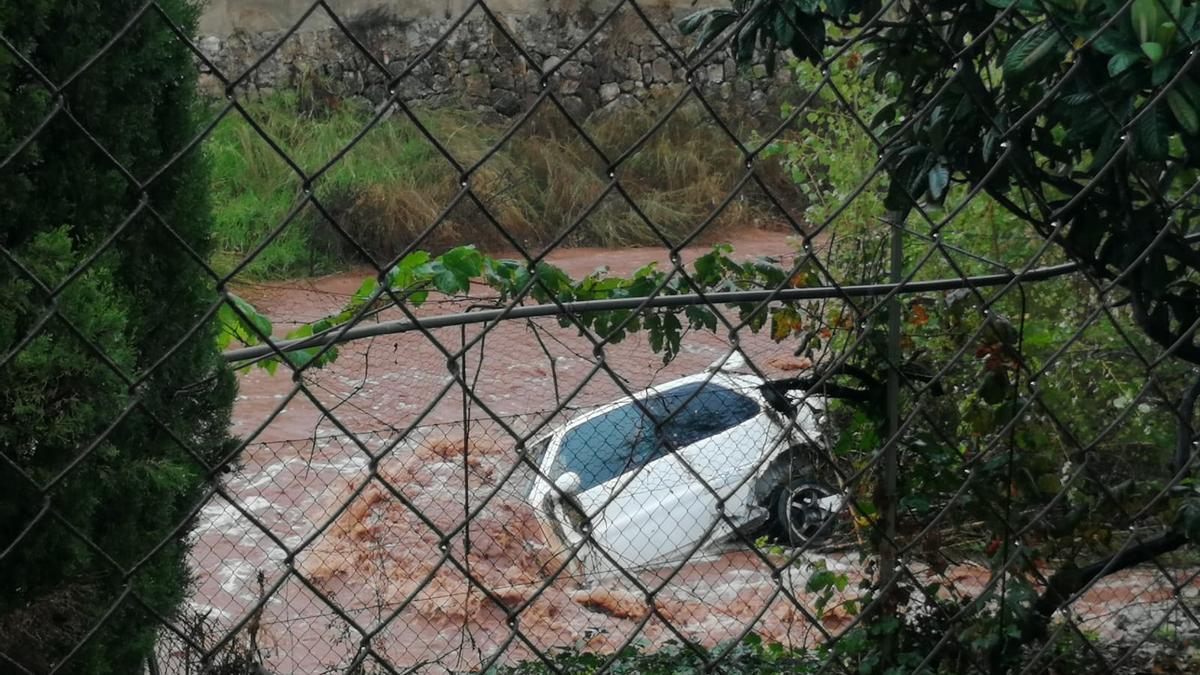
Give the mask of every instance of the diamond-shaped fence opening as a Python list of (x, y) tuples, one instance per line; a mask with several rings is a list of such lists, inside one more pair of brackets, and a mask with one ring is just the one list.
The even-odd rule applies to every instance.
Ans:
[(1200, 86), (1192, 74), (1199, 14), (1189, 3), (1148, 0), (1069, 9), (1039, 0), (930, 7), (891, 3), (716, 2), (701, 8), (630, 0), (548, 11), (475, 1), (441, 11), (321, 0), (296, 8), (257, 2), (243, 12), (162, 0), (91, 11), (54, 4), (0, 14), (0, 295), (0, 663), (4, 672), (290, 673), (518, 672), (1191, 672), (1197, 663), (1199, 497), (1194, 486), (1200, 284), (1194, 221)]

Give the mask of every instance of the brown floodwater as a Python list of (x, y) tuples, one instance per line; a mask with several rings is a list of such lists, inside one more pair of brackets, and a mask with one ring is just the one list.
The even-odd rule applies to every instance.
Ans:
[[(339, 672), (350, 664), (367, 632), (374, 654), (398, 667), (433, 672), (472, 670), (494, 659), (512, 663), (557, 646), (611, 650), (636, 637), (652, 644), (684, 639), (713, 646), (753, 631), (789, 646), (810, 645), (844, 628), (851, 617), (838, 609), (816, 612), (816, 597), (804, 589), (813, 565), (842, 570), (857, 580), (862, 567), (851, 554), (813, 554), (773, 579), (772, 559), (738, 546), (706, 547), (688, 560), (599, 583), (562, 564), (522, 496), (528, 473), (515, 463), (517, 437), (634, 390), (696, 372), (731, 351), (727, 333), (688, 332), (678, 358), (665, 367), (640, 335), (606, 348), (602, 369), (590, 341), (573, 329), (545, 319), (391, 335), (344, 345), (334, 366), (295, 378), (283, 369), (272, 376), (258, 369), (241, 375), (233, 431), (249, 441), (238, 469), (226, 478), (224, 493), (202, 510), (194, 537), (195, 607), (220, 629), (246, 621), (239, 640), (253, 639), (269, 667), (279, 673)], [(339, 309), (370, 269), (331, 276), (241, 287), (237, 291), (271, 317), (279, 334)], [(1167, 588), (1156, 572), (1136, 570), (1107, 580), (1075, 606), (1098, 629), (1116, 624), (1104, 608), (1112, 600), (1149, 597)], [(575, 249), (559, 249), (548, 259), (577, 277), (605, 264), (622, 275), (653, 261), (668, 265), (663, 249)], [(740, 335), (741, 350), (768, 375), (787, 374), (807, 364), (764, 336)], [(737, 256), (778, 255), (792, 251), (783, 232), (750, 231), (733, 238)], [(967, 592), (986, 581), (986, 569), (960, 564), (941, 576)], [(487, 333), (465, 355), (469, 397), (447, 368), (447, 355)], [(421, 317), (464, 310), (468, 303), (432, 301), (414, 311)], [(708, 250), (698, 246), (684, 252), (685, 261)], [(379, 318), (403, 318), (395, 309)]]

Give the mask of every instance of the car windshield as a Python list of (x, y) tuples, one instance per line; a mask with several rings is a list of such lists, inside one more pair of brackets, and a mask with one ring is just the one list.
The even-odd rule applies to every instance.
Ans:
[(644, 400), (644, 404), (660, 422), (675, 412), (663, 425), (659, 436), (655, 434), (654, 423), (638, 406), (630, 402), (590, 419), (571, 430), (564, 437), (551, 470), (551, 478), (556, 478), (566, 472), (575, 472), (580, 478), (580, 490), (587, 490), (668, 453), (668, 440), (678, 449), (734, 427), (758, 414), (759, 406), (750, 398), (717, 384), (698, 382), (678, 386)]

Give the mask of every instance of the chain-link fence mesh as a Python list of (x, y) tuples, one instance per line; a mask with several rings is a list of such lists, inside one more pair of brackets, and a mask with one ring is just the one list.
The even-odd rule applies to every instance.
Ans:
[[(1033, 151), (1051, 157), (1071, 125), (1045, 139), (1021, 131), (1064, 96), (1113, 119), (1114, 156), (1140, 142), (1142, 110), (1189, 122), (1167, 76), (1130, 112), (1081, 97), (1106, 86), (1083, 64), (1089, 49), (1129, 23), (1132, 3), (1110, 3), (1114, 19), (1085, 41), (1053, 22), (1032, 22), (1040, 3), (998, 3), (990, 21), (960, 33), (943, 9), (912, 2), (870, 7), (822, 35), (810, 69), (752, 45), (739, 75), (725, 64), (768, 2), (743, 3), (699, 50), (672, 15), (624, 0), (588, 14), (586, 36), (550, 60), (532, 54), (488, 2), (468, 2), (437, 38), (402, 60), (375, 52), (336, 2), (307, 5), (267, 49), (232, 71), (222, 69), (160, 3), (147, 2), (58, 80), (43, 72), (34, 46), (0, 34), (5, 60), (52, 105), (0, 150), (0, 171), (19, 177), (45, 130), (67, 128), (106, 172), (116, 168), (137, 198), (76, 266), (43, 279), (14, 238), (0, 242), (5, 278), (22, 282), (23, 330), (5, 338), (1, 368), (10, 369), (50, 331), (117, 376), (133, 398), (50, 471), (31, 471), (37, 441), (0, 447), (6, 480), (21, 481), (20, 506), (5, 507), (0, 562), (47, 535), (71, 542), (66, 555), (92, 555), (117, 592), (52, 632), (71, 599), (29, 626), (28, 608), (56, 601), (55, 589), (14, 587), (1, 616), (4, 672), (73, 672), (73, 660), (127, 614), (157, 626), (146, 673), (473, 671), (528, 662), (554, 671), (614, 666), (636, 649), (714, 670), (739, 671), (748, 650), (784, 669), (836, 672), (1135, 672), (1196, 666), (1200, 570), (1188, 541), (1195, 395), (1194, 322), (1165, 337), (1146, 330), (1148, 310), (1128, 281), (1155, 275), (1155, 246), (1182, 245), (1163, 288), (1195, 284), (1191, 185), (1173, 192), (1163, 175), (1131, 172), (1146, 194), (1130, 222), (1152, 228), (1116, 272), (1062, 243), (1080, 240), (1074, 221), (1041, 218), (1108, 186), (1106, 173), (1062, 173), (1083, 188), (986, 187)], [(154, 186), (228, 124), (286, 172), (287, 213), (234, 262), (189, 254), (220, 299), (133, 371), (73, 315), (65, 294), (134, 227), (161, 232), (160, 246), (192, 246), (156, 208)], [(110, 556), (78, 522), (70, 482), (101, 471), (113, 430), (142, 413), (141, 386), (172, 368), (174, 357), (228, 322), (246, 326), (226, 352), (240, 379), (230, 448), (199, 448), (158, 417), (205, 482), (165, 538)], [(876, 119), (888, 107), (858, 75), (867, 46), (924, 30), (947, 43), (944, 61), (911, 118), (886, 110), (901, 129), (960, 114), (971, 59), (1037, 27), (1017, 56), (1031, 62), (1055, 49), (1064, 65), (1019, 120), (995, 114), (972, 175), (934, 159), (908, 186)], [(170, 149), (166, 166), (122, 166), (124, 140), (91, 134), (74, 88), (106, 56), (149, 34), (186, 50), (219, 98), (204, 101), (197, 135)], [(314, 163), (292, 157), (302, 129), (282, 138), (264, 115), (258, 78), (319, 20), (383, 83), (360, 127)], [(367, 138), (404, 129), (456, 184), (417, 233), (383, 251), (363, 245), (353, 209), (335, 208), (334, 177)], [(434, 127), (414, 101), (423, 70), (465, 34), (482, 35), (522, 68), (518, 107), (483, 147), (467, 148)], [(582, 111), (566, 74), (617, 22), (668, 57), (658, 104), (620, 122), (636, 126), (631, 143), (607, 148), (598, 130), (612, 110)], [(563, 227), (516, 234), (505, 200), (513, 184), (490, 179), (504, 151), (545, 126), (584, 149), (568, 188), (595, 188), (577, 214), (545, 213)], [(683, 116), (702, 162), (723, 162), (730, 178), (682, 228), (663, 229), (666, 210), (643, 203), (631, 176), (645, 149)], [(526, 273), (507, 294), (476, 284), (450, 296), (391, 284), (413, 251), (476, 241), (508, 253)], [(296, 283), (261, 282), (246, 271), (293, 231), (309, 228), (366, 267), (358, 272)], [(565, 296), (543, 272), (546, 260), (579, 277), (606, 262), (620, 279), (657, 260), (641, 293)], [(137, 580), (185, 536), (192, 583), (179, 610), (167, 611)], [(780, 82), (782, 117), (752, 116), (719, 90), (762, 69)], [(568, 248), (580, 231), (607, 221), (632, 223), (658, 246), (606, 251)], [(697, 242), (748, 239), (726, 222), (751, 212), (775, 225), (723, 258)], [(268, 336), (243, 298), (281, 327), (308, 326), (308, 332)], [(364, 276), (378, 280), (339, 322), (313, 327), (354, 300)], [(748, 248), (773, 257), (721, 269)], [(910, 203), (885, 205), (889, 175)], [(1017, 69), (998, 53), (984, 79)], [(505, 155), (500, 173), (539, 171)], [(834, 163), (841, 152), (870, 159), (849, 169)], [(60, 403), (90, 406), (97, 390)], [(326, 105), (352, 99), (330, 86)], [(1162, 2), (1161, 24), (1182, 11)], [(1174, 136), (1167, 157), (1191, 142)]]

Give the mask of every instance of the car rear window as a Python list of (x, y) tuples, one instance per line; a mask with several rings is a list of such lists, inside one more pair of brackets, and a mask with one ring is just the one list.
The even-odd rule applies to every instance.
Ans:
[(681, 385), (645, 400), (644, 404), (658, 420), (665, 420), (672, 412), (676, 413), (663, 424), (660, 435), (655, 435), (654, 422), (637, 406), (630, 402), (584, 422), (567, 433), (563, 439), (551, 473), (555, 477), (569, 471), (580, 475), (580, 490), (587, 490), (668, 453), (667, 439), (680, 448), (739, 425), (758, 414), (760, 408), (755, 401), (730, 389), (710, 382)]
[[(761, 410), (755, 401), (735, 391), (713, 383), (706, 384), (698, 382), (679, 386), (657, 397), (656, 405), (662, 408), (662, 420), (672, 412), (679, 411), (663, 425), (662, 433), (680, 448), (730, 429), (752, 418)], [(659, 407), (653, 407), (654, 413), (659, 414)]]

